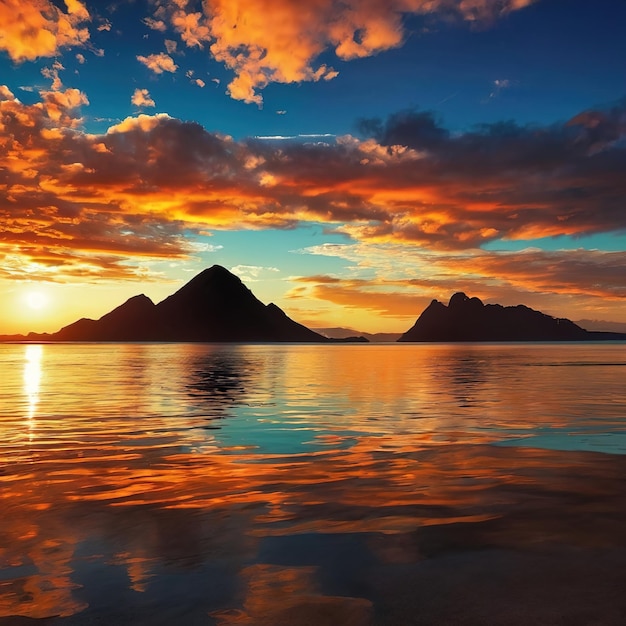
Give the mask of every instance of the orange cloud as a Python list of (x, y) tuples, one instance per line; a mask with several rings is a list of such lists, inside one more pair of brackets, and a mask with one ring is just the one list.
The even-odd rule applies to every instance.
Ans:
[(223, 63), (236, 74), (227, 89), (232, 98), (261, 105), (262, 99), (259, 91), (271, 82), (290, 83), (308, 81), (329, 80), (337, 76), (338, 72), (324, 64), (316, 64), (316, 59), (329, 48), (342, 60), (368, 57), (402, 45), (406, 35), (404, 20), (414, 15), (453, 16), (471, 22), (487, 22), (531, 4), (534, 0), (351, 0), (339, 3), (332, 0), (316, 0), (304, 3), (293, 0), (280, 0), (271, 3), (271, 11), (266, 0), (205, 0), (204, 13), (189, 10), (184, 0), (160, 0), (151, 23), (167, 19), (188, 47), (208, 47), (214, 58)]
[[(287, 293), (286, 297), (292, 299), (318, 299), (352, 309), (363, 309), (371, 311), (378, 315), (406, 320), (411, 320), (428, 305), (432, 297), (422, 293), (417, 294), (408, 289), (408, 284), (394, 285), (392, 281), (340, 280), (328, 282), (327, 277), (312, 276), (299, 279), (297, 281), (311, 286), (304, 290), (295, 289)], [(388, 290), (390, 286), (395, 286), (396, 290)]]
[[(508, 124), (489, 126), (461, 135), (451, 135), (427, 114), (405, 113), (365, 124), (371, 135), (369, 139), (340, 138), (334, 143), (275, 142), (258, 140), (236, 141), (230, 137), (208, 132), (198, 124), (176, 120), (165, 114), (130, 116), (101, 135), (90, 135), (81, 130), (81, 107), (88, 103), (86, 96), (76, 89), (43, 92), (40, 103), (22, 105), (6, 87), (0, 89), (0, 164), (3, 168), (1, 213), (4, 245), (39, 245), (73, 249), (78, 254), (126, 254), (130, 248), (148, 256), (183, 255), (190, 249), (182, 237), (182, 230), (291, 228), (306, 222), (322, 223), (359, 241), (410, 251), (416, 244), (432, 250), (475, 253), (482, 243), (496, 240), (553, 235), (614, 232), (626, 229), (626, 216), (617, 209), (626, 195), (623, 107), (579, 116), (566, 124), (543, 128), (526, 128)], [(488, 272), (476, 256), (471, 261), (482, 278)], [(610, 273), (614, 285), (616, 274), (603, 262), (598, 264), (598, 272)]]
[(189, 47), (204, 47), (204, 43), (210, 39), (210, 30), (200, 12), (186, 12), (185, 9), (186, 2), (181, 3), (174, 0), (175, 9), (171, 17), (171, 21), (174, 28), (180, 35), (183, 42)]
[(484, 253), (475, 255), (467, 260), (467, 267), (469, 272), (492, 278), (504, 277), (509, 284), (529, 290), (565, 295), (584, 295), (617, 300), (626, 298), (626, 252), (610, 252), (580, 249), (576, 250), (546, 251), (535, 249), (529, 249), (524, 251), (513, 253)]
[(90, 21), (90, 14), (82, 3), (77, 0), (65, 0), (67, 12), (63, 11), (48, 0), (4, 0), (0, 5), (0, 50), (5, 50), (14, 62), (18, 62), (57, 55), (62, 48), (84, 45), (89, 40), (90, 34), (84, 23)]
[(351, 309), (350, 316), (355, 317), (354, 309), (374, 313), (376, 317), (364, 323), (375, 324), (379, 318), (395, 318), (406, 323), (415, 319), (433, 298), (446, 303), (454, 292), (463, 291), (487, 302), (514, 305), (522, 303), (559, 317), (572, 317), (572, 310), (595, 312), (602, 310), (604, 315), (616, 318), (624, 316), (620, 306), (626, 296), (626, 252), (605, 252), (584, 249), (552, 251), (529, 249), (517, 252), (469, 251), (463, 254), (441, 254), (415, 249), (361, 243), (311, 247), (300, 252), (342, 258), (351, 263), (351, 270), (368, 278), (338, 278), (333, 276), (317, 275), (291, 278), (295, 286), (287, 294), (290, 303), (323, 301), (339, 307)]
[(167, 53), (160, 53), (156, 54), (153, 54), (146, 56), (139, 55), (135, 58), (156, 74), (161, 74), (165, 72), (175, 73), (178, 68), (173, 59)]
[(64, 91), (56, 91), (42, 92), (43, 102), (43, 109), (49, 119), (60, 127), (71, 128), (78, 127), (82, 122), (81, 118), (77, 116), (79, 110), (81, 106), (90, 104), (85, 94), (79, 90), (74, 88), (69, 88)]
[(167, 30), (167, 26), (164, 21), (148, 17), (143, 19), (143, 23), (151, 29), (161, 32), (165, 32)]
[(131, 98), (131, 102), (134, 106), (139, 107), (156, 107), (155, 101), (151, 97), (148, 89), (142, 89), (136, 88)]
[(123, 199), (94, 188), (80, 190), (73, 180), (96, 173), (89, 155), (97, 157), (112, 156), (102, 137), (88, 135), (80, 131), (80, 106), (88, 103), (84, 94), (74, 89), (57, 92), (43, 92), (41, 102), (28, 106), (19, 102), (7, 88), (3, 87), (0, 91), (0, 163), (3, 172), (0, 188), (0, 214), (2, 225), (0, 232), (0, 272), (4, 277), (38, 278), (50, 280), (69, 278), (76, 275), (122, 277), (136, 276), (137, 268), (130, 259), (186, 256), (190, 248), (182, 236), (182, 224), (162, 215), (148, 215), (130, 209)]

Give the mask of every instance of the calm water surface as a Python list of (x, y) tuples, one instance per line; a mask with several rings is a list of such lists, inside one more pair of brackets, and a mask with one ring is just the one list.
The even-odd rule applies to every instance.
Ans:
[(0, 345), (0, 624), (158, 624), (273, 625), (338, 624), (626, 624), (626, 346), (617, 344), (401, 345), (274, 345), (138, 344), (6, 345)]

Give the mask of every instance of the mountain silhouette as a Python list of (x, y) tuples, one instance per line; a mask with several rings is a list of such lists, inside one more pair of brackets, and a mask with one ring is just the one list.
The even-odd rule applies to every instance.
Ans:
[(315, 327), (314, 330), (326, 337), (336, 340), (351, 340), (355, 338), (359, 338), (367, 340), (367, 342), (372, 342), (376, 343), (383, 342), (396, 342), (402, 333), (369, 333), (348, 328), (339, 327), (321, 328)]
[(265, 305), (255, 297), (249, 289), (244, 286), (240, 279), (221, 266), (215, 265), (199, 274), (175, 293), (157, 305), (155, 310), (159, 339), (167, 341), (223, 341), (227, 342), (244, 341), (324, 341), (322, 336), (290, 319), (280, 308), (273, 304)]
[(48, 340), (69, 341), (137, 341), (148, 340), (154, 335), (156, 327), (155, 304), (146, 296), (142, 294), (131, 298), (124, 303), (97, 320), (83, 318), (63, 328), (58, 332), (48, 336)]
[[(26, 335), (0, 335), (0, 341), (119, 342), (147, 341), (154, 342), (350, 342), (386, 341), (395, 340), (394, 334), (369, 335), (348, 329), (339, 328), (321, 329), (324, 334), (320, 334), (292, 320), (275, 304), (264, 304), (233, 274), (218, 264), (203, 271), (166, 299), (156, 305), (144, 294), (132, 297), (97, 320), (82, 318), (54, 333), (30, 333)], [(484, 304), (480, 299), (458, 292), (453, 295), (447, 305), (435, 300), (423, 311), (412, 328), (397, 338), (399, 342), (565, 341), (626, 340), (626, 333), (586, 330), (568, 319), (555, 318), (522, 305), (504, 307), (498, 304)]]
[(227, 342), (328, 342), (328, 339), (291, 319), (275, 304), (266, 305), (256, 298), (240, 279), (221, 266), (215, 265), (196, 276), (172, 295), (156, 305), (145, 295), (135, 296), (97, 320), (81, 319), (52, 334), (28, 334), (27, 340), (66, 341), (108, 341)]
[(418, 318), (413, 327), (401, 336), (397, 341), (404, 342), (523, 341), (578, 341), (612, 339), (626, 339), (626, 335), (617, 333), (590, 332), (563, 318), (555, 318), (522, 305), (504, 307), (498, 304), (485, 304), (477, 297), (469, 297), (460, 291), (452, 296), (447, 306), (434, 299)]

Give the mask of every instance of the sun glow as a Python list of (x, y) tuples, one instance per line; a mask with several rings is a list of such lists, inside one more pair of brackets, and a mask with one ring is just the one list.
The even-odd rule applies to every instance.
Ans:
[(27, 293), (25, 297), (27, 305), (34, 310), (42, 310), (47, 306), (48, 302), (48, 297), (44, 293), (37, 291), (33, 291), (28, 293)]

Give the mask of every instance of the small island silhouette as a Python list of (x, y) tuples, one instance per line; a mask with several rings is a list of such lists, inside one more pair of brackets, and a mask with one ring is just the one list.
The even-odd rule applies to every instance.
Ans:
[[(133, 297), (97, 320), (82, 318), (54, 333), (35, 333), (0, 336), (1, 341), (99, 342), (369, 342), (365, 336), (325, 336), (294, 321), (273, 303), (265, 305), (237, 277), (222, 266), (214, 265), (200, 273), (169, 297), (156, 305), (144, 294)], [(497, 304), (484, 305), (478, 298), (471, 298), (460, 292), (453, 295), (447, 306), (435, 300), (423, 311), (413, 327), (399, 337), (398, 342), (527, 341), (561, 341), (626, 340), (626, 333), (588, 331), (567, 319), (558, 319), (521, 305), (507, 308)]]
[(435, 300), (425, 309), (411, 328), (398, 339), (399, 342), (470, 342), (567, 341), (626, 340), (626, 334), (622, 333), (587, 331), (568, 319), (556, 318), (522, 305), (504, 307), (498, 304), (485, 304), (477, 297), (468, 297), (464, 292), (458, 292), (452, 296), (447, 306)]

